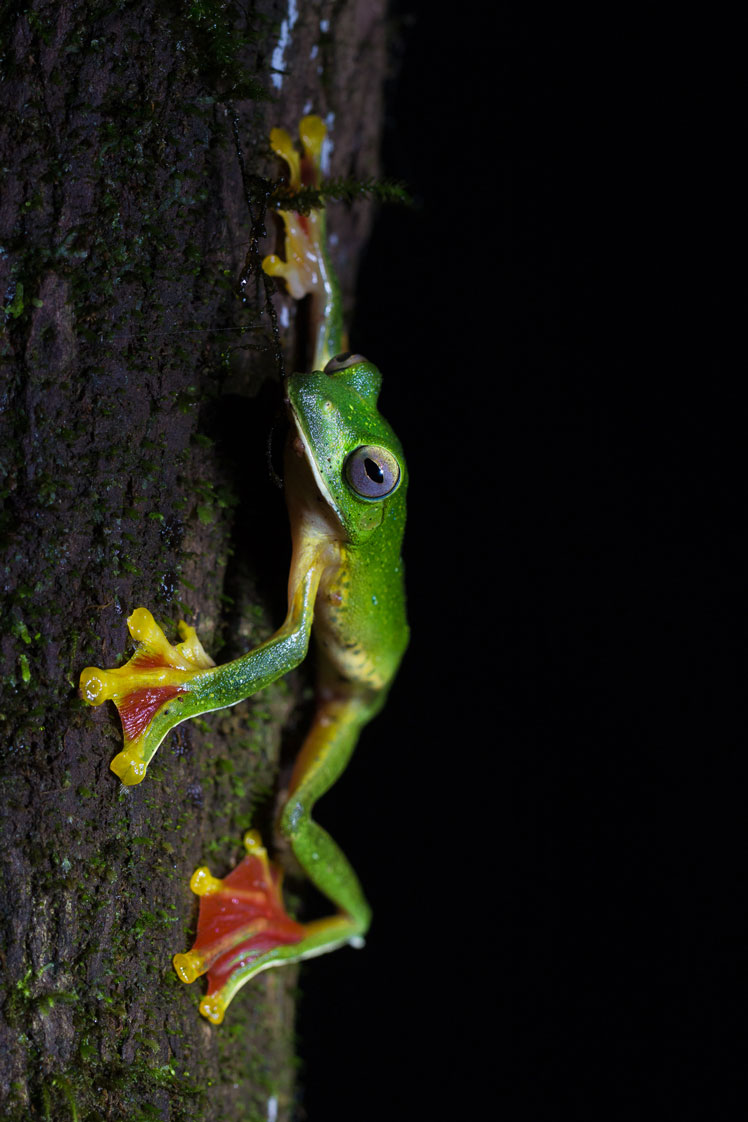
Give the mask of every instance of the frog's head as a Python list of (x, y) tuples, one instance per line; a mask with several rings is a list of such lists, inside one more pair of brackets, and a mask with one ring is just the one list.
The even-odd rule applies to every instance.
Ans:
[(393, 500), (399, 506), (404, 503), (406, 469), (401, 445), (391, 428), (378, 411), (376, 405), (382, 379), (378, 368), (358, 354), (345, 353), (334, 356), (321, 371), (292, 374), (287, 380), (287, 398), (297, 435), (296, 448), (306, 457), (319, 490), (351, 542), (362, 542), (380, 525)]

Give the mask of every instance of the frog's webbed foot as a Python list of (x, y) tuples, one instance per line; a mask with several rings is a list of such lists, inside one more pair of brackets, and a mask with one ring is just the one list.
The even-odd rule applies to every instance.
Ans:
[[(323, 291), (324, 246), (325, 236), (323, 211), (311, 210), (307, 215), (288, 210), (279, 210), (284, 225), (286, 262), (274, 254), (265, 257), (261, 265), (268, 275), (283, 277), (290, 295), (298, 300), (311, 293)], [(321, 151), (327, 128), (319, 117), (307, 116), (300, 122), (299, 131), (304, 155), (299, 156), (287, 131), (279, 128), (271, 129), (270, 142), (273, 151), (286, 162), (289, 172), (289, 187), (293, 192), (305, 187), (318, 187), (321, 179)]]
[(124, 737), (124, 749), (112, 760), (111, 768), (127, 786), (139, 783), (145, 775), (148, 764), (169, 729), (190, 714), (181, 711), (180, 700), (188, 692), (194, 679), (215, 664), (204, 649), (194, 629), (181, 620), (178, 625), (182, 642), (172, 647), (147, 608), (138, 608), (127, 620), (131, 636), (139, 645), (129, 662), (120, 668), (106, 669), (88, 667), (81, 673), (80, 690), (82, 698), (93, 707), (109, 700), (114, 701), (121, 719)]
[[(268, 275), (282, 277), (291, 296), (298, 301), (309, 294), (313, 297), (313, 333), (315, 341), (314, 369), (323, 369), (329, 359), (345, 346), (337, 281), (328, 259), (326, 245), (325, 213), (323, 209), (311, 209), (307, 215), (284, 209), (279, 211), (285, 230), (285, 261), (275, 254), (264, 257), (262, 268)], [(302, 154), (297, 153), (289, 134), (284, 129), (274, 128), (270, 134), (270, 146), (287, 164), (289, 172), (289, 187), (293, 192), (305, 187), (319, 188), (322, 179), (321, 170), (322, 149), (327, 130), (323, 120), (310, 114), (302, 119), (299, 126)]]
[(270, 863), (257, 831), (252, 830), (245, 835), (246, 856), (224, 880), (212, 877), (207, 867), (197, 868), (190, 881), (191, 890), (201, 898), (196, 939), (190, 952), (175, 955), (172, 963), (182, 982), (190, 983), (203, 974), (208, 975), (208, 990), (200, 1005), (200, 1013), (214, 1024), (220, 1024), (228, 1006), (238, 990), (258, 972), (294, 956), (293, 949), (304, 937), (306, 929), (287, 915), (282, 902), (280, 869)]

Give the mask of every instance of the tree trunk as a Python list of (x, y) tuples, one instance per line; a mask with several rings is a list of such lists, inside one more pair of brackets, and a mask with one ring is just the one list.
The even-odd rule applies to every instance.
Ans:
[[(279, 374), (291, 332), (277, 329), (272, 307), (294, 309), (261, 274), (269, 182), (280, 173), (266, 141), (271, 125), (291, 129), (312, 108), (331, 123), (334, 176), (375, 174), (384, 60), (383, 0), (320, 0), (317, 4), (135, 3), (34, 2), (6, 7), (0, 28), (4, 73), (0, 144), (4, 176), (0, 201), (0, 276), (5, 297), (0, 445), (5, 616), (0, 635), (4, 692), (0, 934), (4, 983), (0, 1024), (0, 1113), (4, 1119), (287, 1119), (293, 1099), (293, 969), (266, 972), (247, 986), (216, 1030), (198, 1015), (201, 982), (185, 987), (172, 971), (171, 957), (193, 943), (197, 907), (187, 885), (194, 867), (206, 862), (221, 876), (241, 857), (241, 833), (252, 822), (271, 835), (282, 731), (304, 680), (293, 676), (237, 707), (180, 726), (164, 742), (142, 785), (124, 789), (108, 767), (122, 739), (114, 706), (89, 709), (76, 696), (82, 667), (119, 665), (131, 650), (124, 620), (136, 606), (148, 606), (173, 640), (179, 617), (193, 624), (216, 661), (234, 657), (266, 638), (283, 618), (289, 546), (283, 501), (265, 466), (265, 445), (280, 401)], [(346, 293), (370, 217), (367, 205), (333, 209), (329, 223)]]

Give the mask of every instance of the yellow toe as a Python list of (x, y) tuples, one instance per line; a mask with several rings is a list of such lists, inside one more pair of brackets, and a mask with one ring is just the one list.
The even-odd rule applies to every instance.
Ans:
[(112, 759), (110, 766), (111, 770), (118, 776), (124, 785), (132, 786), (141, 782), (145, 776), (147, 768), (146, 763), (139, 757), (133, 754), (132, 751), (124, 750)]
[(204, 971), (204, 966), (203, 961), (200, 956), (191, 952), (181, 954), (176, 954), (173, 958), (173, 965), (178, 976), (184, 983), (189, 984), (195, 981)]
[(214, 1024), (219, 1024), (223, 1021), (226, 1008), (225, 1004), (216, 994), (211, 997), (205, 997), (201, 1002), (199, 1008), (201, 1014)]
[(211, 874), (207, 866), (202, 866), (195, 870), (190, 881), (190, 888), (196, 895), (201, 896), (209, 895), (220, 891), (222, 885), (222, 881)]

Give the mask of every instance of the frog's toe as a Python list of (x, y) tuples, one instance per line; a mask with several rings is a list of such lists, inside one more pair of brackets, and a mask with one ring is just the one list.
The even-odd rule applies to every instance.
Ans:
[(119, 778), (124, 785), (131, 786), (140, 783), (146, 774), (147, 765), (135, 746), (121, 752), (111, 761), (110, 768)]
[(173, 964), (176, 972), (181, 981), (187, 984), (191, 984), (193, 982), (204, 973), (206, 968), (203, 959), (199, 954), (192, 952), (188, 952), (181, 954), (177, 954), (173, 956)]
[(222, 1023), (227, 1008), (231, 1001), (225, 1001), (218, 992), (209, 996), (207, 994), (200, 1003), (199, 1008), (200, 1013), (212, 1023), (217, 1025)]
[(303, 243), (310, 240), (298, 232), (298, 223), (293, 220), (295, 215), (283, 214), (286, 231), (285, 248), (288, 260), (284, 261), (278, 256), (274, 254), (265, 257), (262, 262), (263, 271), (269, 276), (280, 277), (285, 283), (288, 292), (295, 300), (300, 300), (314, 291), (317, 286), (318, 271), (314, 269), (314, 252), (303, 253)]
[(321, 175), (322, 151), (327, 132), (327, 126), (319, 116), (311, 114), (302, 118), (299, 124), (299, 135), (302, 146), (302, 155), (298, 153), (288, 132), (281, 128), (272, 128), (270, 134), (270, 145), (274, 152), (287, 163), (290, 188), (295, 191), (304, 186), (319, 186)]

